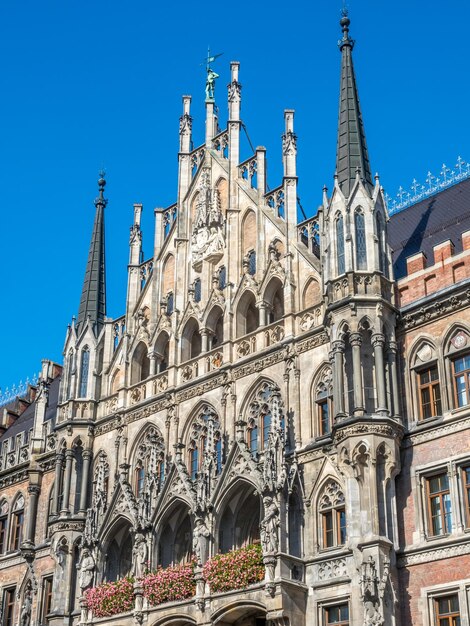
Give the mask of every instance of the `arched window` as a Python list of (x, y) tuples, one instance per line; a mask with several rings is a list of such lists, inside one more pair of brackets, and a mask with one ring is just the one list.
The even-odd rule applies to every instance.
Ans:
[(356, 262), (358, 271), (367, 269), (367, 251), (365, 227), (365, 218), (363, 212), (357, 209), (354, 216), (355, 225), (356, 245)]
[(68, 354), (67, 361), (67, 377), (66, 382), (65, 399), (70, 399), (72, 396), (72, 383), (73, 365), (74, 355), (73, 350), (70, 350)]
[(7, 549), (7, 538), (8, 522), (8, 518), (9, 506), (7, 500), (3, 500), (0, 504), (0, 555), (5, 553)]
[(256, 305), (256, 298), (252, 291), (246, 290), (240, 299), (237, 309), (236, 319), (237, 333), (238, 337), (254, 332), (259, 326), (259, 311)]
[(436, 350), (432, 344), (426, 341), (415, 351), (411, 361), (411, 371), (415, 378), (417, 401), (419, 419), (425, 419), (442, 415), (441, 388), (439, 377), (439, 369)]
[(195, 318), (191, 317), (186, 324), (183, 330), (181, 338), (181, 361), (183, 362), (197, 357), (201, 354), (202, 345), (201, 336), (199, 330), (199, 325)]
[(343, 216), (339, 215), (336, 221), (336, 241), (337, 263), (337, 271), (338, 275), (345, 273), (345, 259), (344, 236), (344, 223)]
[(134, 488), (137, 499), (145, 492), (149, 497), (151, 503), (153, 498), (157, 495), (164, 481), (165, 475), (165, 450), (163, 438), (158, 428), (152, 426), (145, 432), (138, 445), (135, 454), (134, 461), (135, 465), (134, 474)]
[(85, 346), (81, 353), (80, 375), (79, 394), (79, 398), (84, 398), (87, 396), (89, 367), (90, 353), (88, 346)]
[(11, 526), (10, 543), (10, 550), (13, 551), (19, 550), (23, 538), (24, 510), (25, 502), (24, 498), (21, 494), (15, 501), (12, 510)]
[(386, 254), (385, 239), (385, 230), (382, 218), (380, 213), (376, 213), (376, 232), (378, 243), (379, 268), (382, 273), (383, 272), (386, 277), (388, 277), (388, 263)]
[(278, 433), (284, 435), (284, 417), (282, 411), (281, 398), (279, 390), (274, 384), (266, 382), (258, 390), (252, 402), (250, 403), (248, 425), (248, 446), (253, 455), (256, 455), (267, 447), (269, 440), (270, 433)]
[(319, 512), (320, 544), (322, 548), (330, 548), (344, 545), (346, 541), (346, 522), (345, 501), (344, 494), (337, 482), (333, 480), (329, 480), (323, 488), (319, 500)]
[(192, 425), (189, 437), (189, 443), (188, 447), (189, 451), (189, 471), (190, 475), (193, 480), (197, 478), (199, 472), (204, 471), (210, 472), (213, 468), (218, 474), (221, 470), (222, 464), (222, 446), (220, 424), (216, 415), (212, 408), (208, 406), (204, 406)]
[(317, 431), (320, 437), (330, 434), (332, 429), (333, 415), (333, 396), (331, 370), (328, 369), (317, 386), (315, 392), (315, 401), (317, 417)]
[(450, 399), (450, 406), (458, 408), (470, 405), (470, 334), (466, 329), (460, 328), (454, 329), (446, 342), (447, 370), (448, 374), (452, 381), (452, 393)]

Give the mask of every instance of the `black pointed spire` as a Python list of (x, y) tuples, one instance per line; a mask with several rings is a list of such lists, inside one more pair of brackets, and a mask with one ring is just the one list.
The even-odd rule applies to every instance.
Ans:
[(103, 324), (106, 313), (105, 255), (104, 210), (108, 202), (104, 197), (104, 190), (106, 183), (103, 170), (98, 181), (99, 194), (94, 203), (96, 208), (95, 219), (80, 303), (77, 323), (78, 329), (89, 317), (93, 324), (96, 334), (98, 334)]
[(340, 23), (344, 35), (339, 42), (339, 48), (342, 54), (338, 130), (336, 168), (339, 184), (345, 196), (349, 195), (356, 178), (357, 168), (361, 178), (372, 186), (372, 179), (364, 128), (360, 107), (352, 56), (352, 52), (355, 42), (349, 37), (349, 28), (350, 22), (347, 9), (343, 8)]

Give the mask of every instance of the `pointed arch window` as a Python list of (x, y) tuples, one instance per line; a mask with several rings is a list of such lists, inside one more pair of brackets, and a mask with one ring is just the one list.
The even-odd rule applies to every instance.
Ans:
[(355, 222), (356, 248), (356, 262), (358, 270), (367, 270), (367, 251), (365, 227), (365, 218), (364, 213), (360, 210), (356, 210), (354, 218)]
[(211, 472), (214, 468), (216, 473), (220, 473), (222, 466), (222, 443), (220, 425), (217, 416), (214, 412), (211, 407), (204, 406), (192, 425), (189, 440), (189, 472), (192, 480), (196, 479), (201, 471)]
[(10, 550), (14, 551), (19, 550), (22, 540), (23, 535), (24, 515), (24, 507), (25, 503), (24, 498), (21, 494), (17, 499), (13, 507), (12, 516), (11, 526), (10, 543)]
[(379, 268), (382, 273), (388, 278), (388, 265), (385, 248), (385, 231), (383, 221), (380, 213), (376, 213), (376, 231), (378, 243)]
[(266, 382), (261, 387), (256, 394), (250, 406), (250, 416), (249, 414), (247, 433), (248, 447), (254, 456), (265, 449), (268, 445), (270, 433), (279, 433), (283, 438), (285, 426), (283, 414), (281, 410), (281, 399), (279, 389), (274, 385)]
[(72, 396), (72, 381), (73, 365), (73, 361), (74, 357), (73, 350), (70, 350), (68, 354), (67, 363), (67, 375), (65, 395), (65, 399), (70, 399)]
[(344, 545), (346, 541), (346, 522), (345, 501), (344, 494), (337, 482), (333, 480), (329, 480), (323, 488), (319, 501), (319, 512), (320, 518), (319, 522), (320, 534), (320, 543), (323, 549)]
[(163, 438), (159, 430), (155, 427), (150, 427), (146, 432), (139, 444), (135, 453), (134, 486), (136, 497), (138, 498), (145, 492), (152, 500), (152, 496), (158, 493), (164, 481), (165, 449)]
[(343, 216), (339, 215), (336, 221), (336, 241), (337, 263), (337, 269), (338, 275), (345, 273), (345, 259), (344, 236), (344, 223)]
[(80, 374), (79, 397), (84, 398), (87, 396), (88, 386), (89, 364), (90, 358), (90, 351), (88, 347), (89, 346), (85, 346), (82, 351), (81, 355)]
[(0, 555), (5, 553), (7, 546), (8, 517), (9, 507), (7, 501), (3, 500), (0, 505)]

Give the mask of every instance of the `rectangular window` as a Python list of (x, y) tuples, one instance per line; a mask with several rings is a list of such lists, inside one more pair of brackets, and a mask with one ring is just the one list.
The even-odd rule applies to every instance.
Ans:
[(24, 518), (24, 511), (19, 511), (13, 515), (12, 521), (11, 550), (19, 550), (22, 539), (22, 530)]
[(5, 590), (3, 596), (3, 622), (2, 626), (13, 626), (14, 619), (15, 597), (15, 588), (14, 587)]
[(437, 365), (434, 365), (418, 373), (419, 387), (420, 409), (421, 419), (442, 415), (441, 399), (439, 379)]
[(250, 451), (255, 454), (258, 450), (258, 429), (256, 425), (254, 425), (249, 431), (249, 437)]
[(267, 448), (266, 447), (268, 443), (268, 440), (271, 427), (271, 415), (272, 414), (268, 413), (267, 414), (263, 416), (263, 448)]
[(323, 547), (327, 548), (344, 545), (346, 538), (346, 516), (344, 507), (337, 509), (331, 509), (322, 513), (323, 537)]
[(318, 402), (318, 407), (320, 427), (320, 434), (323, 435), (330, 433), (331, 429), (330, 424), (328, 400), (329, 399), (325, 398)]
[(454, 384), (456, 403), (459, 408), (468, 405), (470, 402), (470, 353), (469, 355), (465, 355), (460, 358), (453, 361), (454, 379)]
[(324, 621), (324, 626), (336, 625), (337, 626), (349, 626), (349, 608), (347, 603), (328, 607), (325, 607), (323, 611), (324, 615), (323, 623)]
[(436, 618), (435, 622), (436, 626), (461, 626), (458, 597), (457, 593), (456, 594), (434, 599), (435, 607), (435, 616)]
[(462, 473), (463, 499), (465, 524), (468, 529), (470, 526), (470, 466), (462, 468)]
[(51, 611), (52, 599), (53, 577), (48, 577), (44, 579), (43, 586), (42, 604), (41, 611), (41, 620), (40, 624), (43, 626), (48, 624), (48, 616)]
[(451, 531), (452, 523), (451, 504), (448, 477), (446, 473), (427, 478), (428, 519), (429, 525), (429, 534), (432, 536), (444, 535)]

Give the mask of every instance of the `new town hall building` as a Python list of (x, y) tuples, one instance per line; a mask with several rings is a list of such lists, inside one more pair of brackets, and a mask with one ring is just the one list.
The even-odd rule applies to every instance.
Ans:
[[(267, 191), (265, 149), (260, 146), (246, 162), (239, 159), (241, 88), (238, 62), (231, 63), (227, 128), (220, 129), (214, 99), (214, 74), (207, 72), (205, 144), (193, 149), (190, 96), (182, 97), (177, 198), (172, 206), (155, 212), (154, 250), (150, 259), (142, 259), (141, 205), (135, 205), (130, 237), (127, 299), (120, 319), (106, 317), (104, 232), (105, 180), (100, 177), (94, 227), (78, 315), (67, 331), (62, 367), (45, 360), (37, 386), (2, 409), (0, 448), (0, 583), (2, 626), (57, 626), (85, 624), (171, 626), (470, 625), (470, 179), (466, 178), (390, 216), (378, 177), (372, 177), (353, 64), (348, 16), (341, 17), (341, 85), (335, 182), (314, 218), (297, 222), (296, 140), (293, 110), (285, 110), (282, 183)], [(152, 606), (136, 581), (130, 608), (114, 616), (97, 617), (85, 602), (84, 593), (103, 583), (188, 561), (194, 566), (195, 591), (188, 599)], [(252, 544), (261, 546), (265, 577), (243, 589), (215, 592), (202, 573), (209, 558)]]

